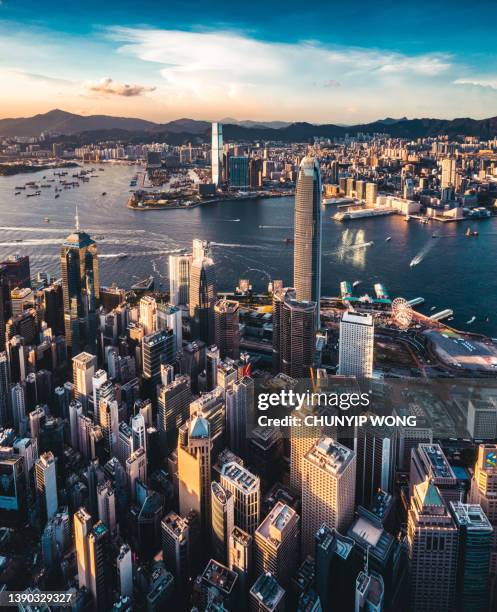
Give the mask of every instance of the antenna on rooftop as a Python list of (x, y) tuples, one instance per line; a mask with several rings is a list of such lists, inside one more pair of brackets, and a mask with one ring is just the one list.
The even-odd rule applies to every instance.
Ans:
[(76, 232), (78, 232), (80, 231), (79, 214), (78, 209), (78, 205), (76, 204), (75, 222), (75, 226)]

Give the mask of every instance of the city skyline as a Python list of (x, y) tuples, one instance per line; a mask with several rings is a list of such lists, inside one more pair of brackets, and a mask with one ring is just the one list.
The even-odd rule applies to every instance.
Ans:
[(486, 15), (492, 3), (484, 0), (467, 7), (461, 3), (440, 3), (446, 25), (432, 37), (419, 35), (432, 25), (433, 16), (425, 2), (406, 7), (389, 8), (389, 19), (384, 19), (385, 12), (361, 2), (352, 7), (329, 7), (320, 3), (316, 8), (319, 19), (308, 16), (305, 9), (294, 1), (264, 12), (264, 20), (245, 15), (239, 8), (190, 2), (191, 12), (177, 2), (168, 4), (167, 11), (147, 0), (138, 15), (129, 3), (86, 3), (85, 8), (63, 6), (56, 0), (46, 3), (40, 16), (36, 2), (7, 0), (0, 4), (0, 76), (5, 84), (0, 117), (25, 116), (48, 111), (56, 106), (75, 113), (135, 116), (161, 122), (182, 116), (211, 120), (226, 118), (354, 124), (392, 116), (451, 118), (465, 116), (480, 118), (491, 115), (497, 104), (497, 74), (494, 67), (497, 50)]

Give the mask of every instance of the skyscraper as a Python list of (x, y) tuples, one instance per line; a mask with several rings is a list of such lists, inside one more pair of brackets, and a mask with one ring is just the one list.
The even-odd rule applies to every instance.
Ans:
[(212, 125), (212, 138), (211, 157), (212, 181), (217, 187), (223, 182), (223, 141), (222, 124), (215, 121)]
[(127, 544), (123, 544), (120, 549), (116, 564), (119, 581), (120, 591), (120, 595), (123, 597), (132, 597), (133, 593), (133, 573), (131, 549)]
[(259, 576), (253, 585), (249, 593), (249, 608), (250, 612), (282, 612), (285, 608), (285, 591), (272, 574), (269, 572)]
[(219, 350), (222, 359), (228, 357), (235, 360), (239, 358), (240, 351), (239, 350), (240, 335), (239, 324), (239, 303), (234, 300), (221, 299), (217, 301), (214, 306), (214, 341)]
[(231, 492), (226, 490), (217, 482), (211, 482), (211, 525), (212, 547), (214, 558), (222, 563), (226, 563), (228, 556), (229, 537), (234, 527), (234, 498)]
[(205, 255), (203, 248), (196, 253), (194, 247), (194, 258), (191, 267), (190, 284), (189, 307), (193, 330), (193, 338), (199, 339), (208, 344), (212, 343), (214, 335), (214, 326), (213, 311), (216, 298), (216, 287), (215, 266), (213, 260)]
[(258, 575), (269, 572), (274, 576), (283, 587), (287, 586), (296, 568), (299, 558), (300, 540), (300, 518), (295, 510), (279, 500), (274, 507), (258, 527), (254, 535), (254, 548), (255, 570)]
[(5, 330), (6, 332), (6, 324), (12, 315), (12, 305), (10, 291), (8, 272), (6, 266), (0, 265), (0, 349), (4, 350), (6, 339)]
[(371, 378), (373, 371), (374, 333), (373, 315), (355, 312), (345, 312), (342, 317), (340, 324), (339, 353), (339, 364), (338, 368), (340, 376), (353, 376), (361, 378)]
[(40, 509), (42, 515), (45, 520), (50, 520), (56, 514), (58, 506), (58, 502), (55, 458), (52, 452), (48, 451), (41, 455), (35, 464), (35, 477), (36, 489), (39, 501)]
[(145, 295), (140, 299), (139, 306), (139, 322), (143, 327), (145, 335), (152, 334), (155, 330), (155, 315), (157, 307), (157, 303), (153, 296)]
[(170, 298), (170, 303), (175, 306), (179, 306), (186, 307), (189, 301), (190, 269), (192, 258), (192, 254), (177, 254), (173, 255), (169, 255), (169, 276)]
[(85, 587), (90, 589), (90, 578), (91, 570), (88, 543), (88, 538), (93, 522), (91, 515), (84, 508), (80, 508), (74, 515), (73, 526), (77, 563), (79, 584), (79, 588)]
[(299, 301), (295, 299), (295, 289), (285, 288), (276, 291), (273, 295), (273, 372), (278, 373), (283, 373), (294, 378), (302, 378), (309, 377), (314, 358), (315, 348), (315, 335), (317, 312), (317, 304), (313, 302)]
[(72, 360), (73, 370), (74, 398), (79, 401), (86, 407), (88, 398), (92, 393), (93, 378), (97, 362), (95, 355), (85, 352), (77, 354)]
[(99, 271), (97, 253), (97, 244), (79, 226), (79, 218), (76, 213), (76, 227), (74, 232), (69, 235), (61, 247), (60, 256), (62, 276), (65, 336), (68, 349), (73, 356), (85, 350), (96, 355), (97, 345), (96, 326), (97, 322), (96, 311), (99, 303), (100, 293)]
[(428, 479), (414, 487), (408, 515), (407, 542), (410, 571), (410, 589), (409, 598), (411, 609), (421, 612), (437, 611), (442, 612), (451, 612), (454, 608), (454, 598), (456, 585), (458, 532), (453, 520), (448, 511), (438, 489)]
[(222, 467), (221, 478), (221, 484), (223, 488), (230, 491), (234, 495), (235, 518), (235, 525), (241, 528), (250, 535), (253, 535), (259, 523), (260, 513), (260, 479), (245, 468), (235, 462), (229, 462)]
[(229, 444), (229, 448), (236, 454), (243, 457), (247, 454), (247, 425), (252, 414), (254, 402), (254, 382), (252, 378), (246, 376), (239, 380), (234, 382), (226, 391), (226, 425)]
[(459, 533), (457, 586), (456, 609), (460, 612), (469, 610), (475, 612), (484, 612), (488, 610), (489, 594), (489, 579), (490, 557), (493, 535), (493, 528), (480, 505), (464, 504), (458, 501), (449, 503), (449, 508)]
[(10, 388), (9, 365), (7, 354), (5, 351), (1, 351), (0, 354), (0, 426), (4, 427), (8, 425), (11, 417), (10, 412)]
[(303, 458), (302, 465), (302, 547), (303, 553), (312, 554), (315, 534), (324, 522), (328, 527), (343, 531), (348, 527), (353, 517), (354, 509), (356, 470), (356, 457), (354, 451), (336, 442), (331, 438), (323, 437), (313, 445)]
[(191, 399), (190, 378), (185, 375), (180, 375), (168, 384), (160, 387), (158, 398), (157, 426), (162, 441), (166, 443), (167, 447), (172, 449), (177, 442), (178, 430), (188, 418)]
[(248, 189), (249, 185), (249, 158), (245, 156), (230, 156), (229, 161), (229, 187), (235, 189)]
[[(171, 363), (173, 360), (173, 354), (175, 349), (174, 344), (174, 336), (171, 330), (166, 331), (162, 330), (150, 334), (143, 337), (142, 342), (142, 367), (143, 377), (153, 385), (160, 383), (160, 369), (162, 363)], [(155, 387), (152, 388), (155, 392)]]
[(442, 160), (441, 169), (442, 167), (441, 184), (441, 188), (444, 189), (448, 187), (452, 187), (454, 189), (456, 186), (456, 158), (447, 158)]
[(297, 300), (316, 303), (316, 318), (315, 325), (319, 327), (319, 314), (321, 290), (321, 180), (319, 162), (315, 157), (306, 156), (301, 162), (298, 174), (295, 201), (295, 223), (294, 236), (295, 240), (294, 259), (294, 284)]
[(177, 451), (178, 457), (179, 503), (180, 511), (183, 516), (187, 515), (191, 510), (195, 510), (201, 518), (201, 523), (205, 530), (211, 521), (210, 507), (211, 499), (211, 430), (209, 422), (203, 417), (193, 417), (182, 426), (179, 431)]
[(101, 522), (97, 522), (91, 530), (88, 536), (88, 546), (90, 570), (89, 590), (91, 591), (94, 607), (97, 612), (106, 612), (108, 609), (108, 585), (107, 581), (110, 573), (109, 570), (110, 561), (108, 556), (110, 545), (108, 528)]
[(229, 539), (229, 545), (228, 562), (229, 568), (237, 573), (239, 578), (239, 587), (242, 600), (248, 593), (249, 583), (249, 579), (252, 569), (252, 543), (253, 537), (238, 527), (235, 526), (232, 530)]

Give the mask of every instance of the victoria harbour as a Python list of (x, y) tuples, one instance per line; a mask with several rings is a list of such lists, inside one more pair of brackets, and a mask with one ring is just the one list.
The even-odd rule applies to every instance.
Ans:
[[(293, 234), (294, 197), (223, 201), (183, 210), (136, 211), (126, 208), (129, 181), (136, 171), (136, 166), (106, 164), (105, 169), (88, 182), (64, 192), (56, 200), (52, 189), (42, 190), (40, 197), (28, 198), (23, 193), (15, 197), (15, 186), (28, 181), (42, 181), (43, 176), (50, 177), (54, 172), (46, 170), (31, 174), (0, 177), (0, 258), (17, 250), (30, 256), (33, 274), (45, 271), (57, 277), (60, 240), (74, 225), (76, 205), (86, 230), (94, 236), (98, 244), (102, 284), (111, 285), (117, 278), (123, 286), (128, 286), (150, 275), (154, 277), (156, 286), (166, 288), (168, 281), (168, 254), (190, 248), (192, 236), (210, 241), (214, 260), (222, 271), (217, 280), (220, 291), (233, 291), (241, 277), (249, 279), (255, 291), (264, 291), (270, 279), (282, 279), (285, 285), (292, 283), (293, 247), (284, 240)], [(449, 308), (454, 311), (454, 319), (448, 323), (454, 327), (493, 336), (497, 335), (497, 278), (494, 273), (494, 251), (497, 246), (497, 222), (494, 217), (476, 222), (422, 224), (413, 218), (408, 224), (402, 216), (389, 216), (341, 222), (332, 220), (337, 207), (325, 206), (322, 217), (322, 296), (337, 296), (341, 280), (356, 282), (355, 295), (373, 294), (373, 283), (381, 282), (388, 290), (390, 297), (425, 298), (421, 311), (430, 314), (431, 310)], [(478, 239), (468, 239), (465, 234), (468, 227), (478, 227)], [(420, 261), (418, 265), (410, 267), (413, 257)]]

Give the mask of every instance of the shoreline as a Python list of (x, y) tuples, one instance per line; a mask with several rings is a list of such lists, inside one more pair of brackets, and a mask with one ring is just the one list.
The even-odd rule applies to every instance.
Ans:
[(128, 199), (126, 207), (131, 210), (142, 211), (176, 210), (180, 209), (185, 210), (193, 209), (202, 206), (226, 202), (255, 200), (263, 198), (292, 197), (294, 196), (294, 192), (290, 193), (282, 193), (272, 194), (262, 193), (255, 196), (234, 197), (222, 198), (218, 198), (194, 202), (188, 205), (177, 204), (160, 206), (142, 206), (134, 205), (130, 203), (131, 198)]

